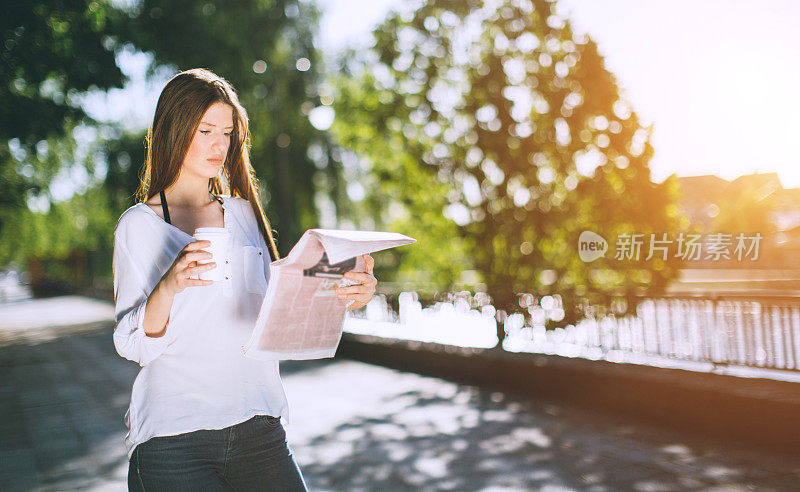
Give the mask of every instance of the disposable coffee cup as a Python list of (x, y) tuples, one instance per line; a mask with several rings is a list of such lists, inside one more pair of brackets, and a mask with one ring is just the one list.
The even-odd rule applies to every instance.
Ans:
[(212, 262), (216, 262), (216, 267), (210, 270), (201, 273), (192, 277), (196, 279), (218, 281), (224, 280), (226, 260), (228, 259), (228, 255), (230, 235), (225, 228), (211, 227), (196, 228), (193, 236), (196, 241), (206, 240), (211, 242), (211, 246), (202, 249), (210, 253), (214, 256), (210, 259), (201, 259), (197, 261), (198, 265)]

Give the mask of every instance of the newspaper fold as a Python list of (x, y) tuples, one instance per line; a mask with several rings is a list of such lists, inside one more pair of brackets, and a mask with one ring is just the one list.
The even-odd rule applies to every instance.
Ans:
[(335, 288), (359, 283), (342, 277), (348, 271), (365, 272), (363, 255), (416, 242), (413, 238), (393, 232), (340, 230), (328, 229), (308, 229), (286, 257), (269, 264), (270, 277), (254, 330), (249, 340), (242, 348), (245, 356), (263, 360), (300, 360), (333, 357), (340, 341), (347, 307), (354, 301), (337, 298)]

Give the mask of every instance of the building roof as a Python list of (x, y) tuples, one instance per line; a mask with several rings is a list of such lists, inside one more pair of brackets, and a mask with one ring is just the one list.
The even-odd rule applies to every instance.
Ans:
[(774, 200), (779, 213), (794, 212), (800, 209), (800, 189), (783, 189), (777, 173), (758, 173), (742, 176), (730, 181), (714, 175), (706, 175), (682, 177), (676, 177), (682, 190), (682, 195), (680, 203), (685, 212), (695, 221), (709, 223), (711, 204), (720, 203), (720, 199), (726, 195), (738, 195), (746, 193), (754, 193), (759, 200), (769, 197)]

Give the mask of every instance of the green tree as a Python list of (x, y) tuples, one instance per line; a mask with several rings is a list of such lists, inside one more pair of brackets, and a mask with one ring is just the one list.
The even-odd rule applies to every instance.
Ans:
[[(313, 4), (292, 0), (196, 3), (164, 0), (111, 5), (106, 2), (50, 2), (10, 6), (2, 22), (3, 31), (2, 112), (0, 135), (11, 143), (1, 146), (0, 233), (0, 265), (13, 260), (26, 263), (41, 276), (82, 277), (55, 264), (74, 261), (74, 250), (93, 251), (93, 262), (110, 264), (111, 229), (120, 213), (132, 204), (144, 158), (144, 128), (132, 131), (120, 123), (91, 121), (81, 108), (83, 91), (121, 85), (123, 77), (114, 61), (115, 54), (144, 50), (154, 57), (147, 75), (161, 78), (190, 67), (208, 67), (233, 82), (251, 118), (253, 163), (259, 175), (267, 212), (278, 235), (279, 248), (284, 255), (306, 228), (318, 226), (317, 204), (329, 194), (332, 214), (349, 213), (340, 171), (342, 164), (324, 132), (309, 125), (309, 115), (316, 107), (326, 105), (326, 93), (318, 78), (322, 64), (312, 42), (319, 15)], [(85, 231), (101, 234), (96, 245)], [(92, 271), (106, 272), (111, 270), (92, 267)]]
[(0, 266), (13, 262), (29, 270), (35, 292), (55, 279), (63, 285), (92, 285), (92, 274), (105, 273), (102, 250), (108, 244), (113, 226), (103, 190), (96, 187), (103, 182), (105, 167), (95, 143), (98, 125), (82, 108), (85, 93), (123, 86), (124, 76), (115, 62), (115, 54), (107, 20), (114, 8), (109, 1), (72, 0), (68, 1), (17, 2), (5, 5), (0, 21), (0, 65), (0, 192)]
[[(456, 287), (459, 283), (463, 271), (470, 268), (471, 263), (456, 224), (443, 218), (442, 211), (448, 204), (447, 199), (449, 186), (436, 180), (434, 167), (420, 168), (418, 157), (425, 149), (420, 143), (406, 138), (397, 130), (409, 117), (409, 106), (394, 103), (391, 91), (375, 90), (377, 82), (370, 74), (357, 78), (345, 76), (331, 78), (337, 89), (334, 106), (338, 115), (331, 129), (332, 136), (341, 148), (353, 153), (352, 161), (357, 163), (358, 172), (350, 176), (350, 181), (359, 183), (368, 192), (363, 200), (348, 204), (349, 216), (363, 218), (369, 221), (361, 226), (396, 231), (418, 239), (414, 247), (394, 249), (381, 253), (381, 262), (391, 268), (388, 276), (381, 279), (399, 282), (401, 288), (441, 291)], [(387, 133), (387, 127), (393, 127), (395, 131)]]
[[(11, 2), (4, 6), (0, 22), (0, 102), (0, 231), (1, 243), (9, 239), (6, 229), (11, 223), (21, 220), (20, 214), (27, 213), (24, 206), (29, 198), (50, 201), (49, 186), (51, 181), (67, 168), (75, 164), (71, 144), (64, 142), (73, 140), (73, 131), (83, 124), (94, 124), (81, 108), (81, 95), (92, 88), (103, 90), (121, 86), (124, 78), (116, 64), (107, 33), (107, 14), (114, 8), (105, 0), (79, 0), (57, 1), (47, 0), (36, 2)], [(0, 263), (5, 263), (6, 257), (0, 257)]]
[[(460, 245), (481, 274), (496, 307), (507, 312), (531, 307), (538, 296), (559, 294), (566, 312), (561, 322), (573, 322), (582, 316), (581, 301), (607, 303), (614, 296), (656, 291), (666, 284), (677, 265), (675, 258), (629, 261), (613, 260), (614, 237), (624, 233), (674, 233), (679, 226), (674, 179), (657, 186), (650, 181), (648, 162), (654, 152), (649, 142), (651, 129), (642, 126), (590, 38), (574, 34), (568, 21), (557, 14), (553, 1), (506, 0), (491, 8), (478, 1), (431, 0), (415, 11), (396, 14), (374, 31), (375, 45), (360, 56), (362, 64), (350, 63), (351, 81), (338, 82), (337, 107), (343, 107), (334, 130), (338, 144), (356, 147), (372, 164), (371, 173), (403, 184), (369, 188), (374, 203), (398, 203), (414, 219), (435, 212), (434, 222), (448, 219), (458, 227)], [(578, 236), (584, 229), (599, 233), (611, 242), (610, 254), (592, 263), (582, 263), (577, 253)], [(453, 226), (448, 222), (435, 228), (444, 231)], [(437, 239), (435, 248), (452, 246)]]
[[(325, 158), (316, 163), (309, 156), (309, 146), (327, 148), (325, 134), (311, 126), (307, 114), (320, 103), (319, 77), (320, 61), (312, 41), (319, 15), (313, 4), (293, 0), (188, 2), (175, 0), (143, 0), (133, 9), (114, 19), (120, 39), (132, 42), (138, 49), (153, 53), (155, 61), (150, 73), (161, 67), (173, 72), (194, 67), (207, 68), (231, 81), (250, 116), (252, 139), (252, 162), (260, 178), (267, 215), (277, 233), (280, 253), (285, 255), (306, 228), (317, 226), (315, 177), (320, 175), (328, 165), (335, 167), (337, 162)], [(112, 175), (119, 176), (127, 171), (115, 168), (120, 162), (110, 162)], [(337, 172), (328, 175), (335, 180)], [(124, 149), (116, 149), (120, 152), (132, 153)], [(142, 161), (133, 163), (138, 168)]]

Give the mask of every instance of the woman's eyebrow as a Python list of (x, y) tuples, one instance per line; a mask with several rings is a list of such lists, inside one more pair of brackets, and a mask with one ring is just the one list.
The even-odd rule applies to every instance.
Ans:
[[(216, 125), (206, 122), (202, 121), (199, 123), (214, 127), (216, 127)], [(224, 127), (226, 128), (224, 129), (234, 128), (232, 124), (231, 126)]]

